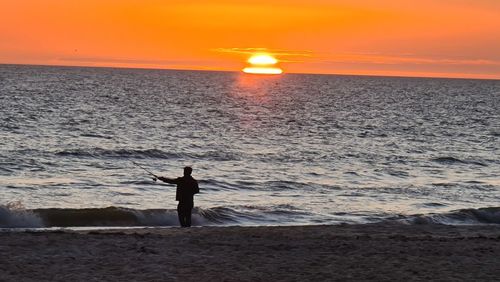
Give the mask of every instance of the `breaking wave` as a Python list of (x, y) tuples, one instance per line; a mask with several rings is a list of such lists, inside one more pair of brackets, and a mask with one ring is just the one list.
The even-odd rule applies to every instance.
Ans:
[[(115, 227), (178, 226), (177, 211), (172, 209), (148, 209), (142, 210), (119, 207), (93, 208), (74, 209), (72, 208), (55, 208), (33, 209), (29, 210), (20, 208), (13, 208), (9, 206), (0, 206), (0, 228), (37, 228), (60, 227)], [(231, 225), (249, 223), (276, 223), (283, 222), (296, 216), (301, 216), (302, 212), (278, 205), (272, 208), (257, 207), (253, 206), (231, 207), (216, 207), (208, 209), (195, 208), (193, 211), (193, 225), (197, 226), (220, 225)]]
[(35, 213), (29, 210), (25, 210), (19, 202), (11, 203), (4, 206), (0, 206), (0, 228), (35, 228), (44, 227), (42, 219)]
[[(0, 228), (38, 228), (61, 227), (153, 227), (178, 226), (177, 213), (175, 209), (148, 209), (142, 210), (119, 207), (91, 208), (76, 209), (66, 208), (23, 209), (21, 205), (13, 204), (0, 206)], [(279, 205), (271, 207), (255, 206), (215, 207), (207, 209), (195, 208), (193, 212), (193, 226), (202, 226), (219, 225), (223, 226), (234, 225), (260, 225), (264, 224), (285, 225), (310, 224), (310, 217), (318, 216), (288, 205)], [(363, 222), (375, 222), (394, 221), (409, 224), (435, 224), (458, 225), (500, 224), (500, 206), (474, 209), (463, 209), (444, 213), (390, 217), (384, 216), (371, 216), (369, 221)], [(338, 224), (344, 221), (325, 218), (321, 221), (315, 221), (316, 224)], [(357, 221), (352, 221), (352, 215), (345, 213), (345, 222), (356, 223)]]
[(434, 224), (457, 225), (465, 225), (488, 224), (500, 224), (500, 207), (484, 207), (486, 208), (470, 209), (462, 209), (444, 213), (433, 214), (417, 215), (410, 216), (402, 219), (402, 221), (411, 224)]

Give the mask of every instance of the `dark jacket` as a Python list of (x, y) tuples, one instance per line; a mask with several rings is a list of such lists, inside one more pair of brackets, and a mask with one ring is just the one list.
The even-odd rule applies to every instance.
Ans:
[(199, 188), (198, 183), (193, 177), (189, 176), (182, 176), (184, 177), (179, 177), (175, 179), (159, 179), (168, 183), (177, 185), (176, 194), (176, 201), (179, 201), (181, 203), (189, 203), (193, 202), (193, 195), (199, 193)]

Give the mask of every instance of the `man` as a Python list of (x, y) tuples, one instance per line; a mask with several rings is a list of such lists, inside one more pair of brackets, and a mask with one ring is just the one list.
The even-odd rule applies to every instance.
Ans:
[(179, 203), (177, 208), (179, 220), (181, 227), (191, 227), (191, 215), (194, 204), (193, 195), (199, 193), (199, 187), (197, 182), (191, 175), (192, 171), (192, 167), (184, 167), (184, 176), (174, 179), (163, 177), (158, 177), (158, 179), (166, 183), (173, 184), (177, 184), (176, 195), (176, 199)]

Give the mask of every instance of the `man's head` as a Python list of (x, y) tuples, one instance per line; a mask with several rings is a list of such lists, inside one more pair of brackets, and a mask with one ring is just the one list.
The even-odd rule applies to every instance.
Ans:
[(184, 168), (184, 176), (190, 176), (192, 172), (192, 168), (188, 166), (187, 166), (185, 167)]

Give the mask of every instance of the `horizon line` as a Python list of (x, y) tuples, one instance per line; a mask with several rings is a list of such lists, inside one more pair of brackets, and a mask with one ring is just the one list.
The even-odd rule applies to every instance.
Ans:
[[(148, 70), (182, 71), (194, 71), (217, 72), (224, 72), (245, 73), (240, 70), (202, 69), (175, 68), (161, 67), (143, 67), (121, 66), (103, 66), (81, 65), (46, 64), (34, 64), (12, 63), (0, 63), (0, 66), (23, 66), (56, 67), (79, 68), (92, 68), (115, 69), (125, 69)], [(375, 77), (400, 78), (441, 79), (473, 80), (481, 80), (500, 81), (500, 78), (473, 77), (459, 76), (454, 77), (438, 76), (401, 75), (379, 74), (369, 74), (339, 73), (302, 72), (290, 72), (284, 71), (281, 75), (291, 74), (314, 75), (348, 76)]]

